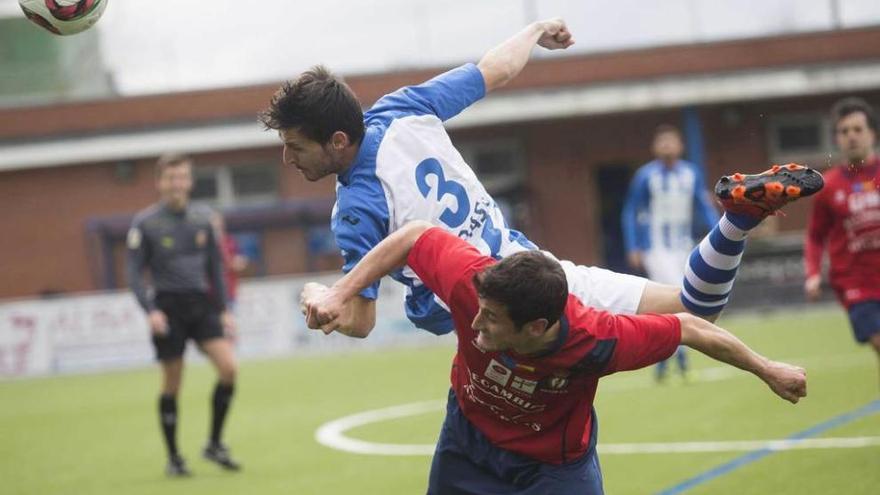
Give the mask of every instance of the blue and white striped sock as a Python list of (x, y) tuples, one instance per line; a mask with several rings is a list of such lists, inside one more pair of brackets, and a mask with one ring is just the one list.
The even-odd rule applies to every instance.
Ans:
[(691, 253), (685, 271), (681, 295), (681, 302), (691, 313), (702, 316), (708, 316), (721, 312), (727, 303), (741, 260), (748, 231), (760, 223), (760, 219), (738, 214), (725, 213), (714, 228)]

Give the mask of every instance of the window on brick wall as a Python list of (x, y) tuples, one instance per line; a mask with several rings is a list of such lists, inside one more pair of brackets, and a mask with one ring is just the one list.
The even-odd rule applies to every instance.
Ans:
[(768, 126), (769, 134), (768, 139), (770, 156), (773, 163), (804, 162), (815, 166), (826, 162), (833, 149), (830, 121), (824, 114), (801, 114), (779, 115), (771, 117)]
[(528, 203), (526, 183), (527, 173), (524, 148), (519, 141), (512, 139), (493, 140), (466, 142), (461, 144), (456, 143), (464, 159), (473, 169), (486, 189), (499, 205), (510, 227), (521, 229), (528, 223)]
[(276, 201), (278, 197), (278, 182), (277, 167), (273, 165), (259, 165), (213, 166), (197, 167), (194, 171), (194, 185), (192, 195), (193, 200), (207, 203), (222, 208), (238, 206), (270, 203)]

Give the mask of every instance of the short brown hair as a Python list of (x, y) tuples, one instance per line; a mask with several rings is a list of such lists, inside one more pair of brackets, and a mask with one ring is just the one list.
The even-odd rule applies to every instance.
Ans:
[(190, 164), (193, 162), (192, 158), (188, 155), (180, 153), (166, 153), (159, 157), (156, 163), (155, 170), (155, 174), (158, 179), (167, 168), (179, 166), (185, 164)]
[(363, 112), (357, 98), (348, 86), (323, 66), (318, 65), (303, 73), (295, 80), (285, 82), (274, 95), (268, 108), (259, 114), (259, 120), (269, 130), (296, 129), (306, 137), (321, 144), (327, 143), (335, 132), (340, 131), (346, 133), (352, 143), (360, 143), (364, 134)]
[(675, 125), (664, 123), (657, 126), (654, 131), (653, 136), (653, 140), (656, 140), (660, 135), (667, 134), (675, 134), (680, 140), (684, 140), (681, 132)]
[(878, 123), (876, 114), (872, 106), (863, 99), (856, 97), (847, 97), (836, 102), (832, 107), (831, 112), (831, 116), (834, 127), (836, 133), (837, 124), (844, 118), (854, 113), (862, 112), (865, 115), (868, 125), (873, 131), (877, 132)]
[(559, 320), (564, 310), (568, 296), (568, 288), (566, 276), (561, 266), (557, 261), (538, 251), (524, 251), (507, 257), (473, 277), (473, 283), (480, 297), (499, 303), (505, 306), (512, 321), (519, 328), (531, 321), (544, 318), (552, 325)]

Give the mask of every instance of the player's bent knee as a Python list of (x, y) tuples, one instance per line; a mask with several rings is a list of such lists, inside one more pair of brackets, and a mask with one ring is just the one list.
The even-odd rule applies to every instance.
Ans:
[(233, 356), (230, 354), (217, 361), (217, 371), (219, 380), (225, 384), (233, 384), (237, 377), (238, 368), (237, 363)]
[(237, 366), (233, 363), (232, 365), (223, 367), (219, 370), (219, 375), (220, 381), (226, 384), (233, 384), (237, 377)]
[(163, 380), (162, 387), (162, 393), (165, 395), (177, 396), (180, 390), (181, 386), (181, 378), (179, 374), (175, 376), (168, 376), (167, 374)]

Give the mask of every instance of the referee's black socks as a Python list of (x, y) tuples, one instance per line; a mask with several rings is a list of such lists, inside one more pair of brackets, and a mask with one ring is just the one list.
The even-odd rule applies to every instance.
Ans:
[(178, 455), (176, 440), (177, 412), (177, 401), (174, 395), (161, 394), (159, 402), (159, 408), (160, 422), (164, 436), (169, 457), (174, 457)]
[(230, 384), (224, 384), (218, 382), (215, 387), (212, 399), (213, 412), (210, 439), (211, 444), (215, 445), (220, 443), (220, 441), (225, 420), (234, 391), (234, 385)]

